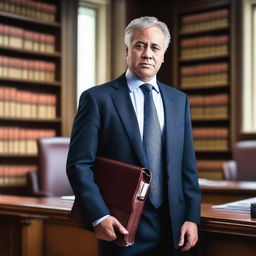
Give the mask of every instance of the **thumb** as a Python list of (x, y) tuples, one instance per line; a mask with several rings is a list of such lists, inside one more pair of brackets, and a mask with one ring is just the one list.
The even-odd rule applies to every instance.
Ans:
[(126, 235), (129, 233), (125, 227), (116, 219), (114, 223), (114, 225), (121, 234)]
[(179, 244), (178, 244), (180, 247), (184, 245), (184, 239), (185, 233), (183, 229), (181, 231), (180, 237)]

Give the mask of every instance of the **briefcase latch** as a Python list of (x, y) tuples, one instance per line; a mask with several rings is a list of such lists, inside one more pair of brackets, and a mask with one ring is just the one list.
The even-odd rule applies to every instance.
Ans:
[(144, 182), (142, 182), (141, 189), (139, 194), (137, 198), (139, 198), (137, 199), (143, 201), (144, 200), (148, 190), (149, 184)]

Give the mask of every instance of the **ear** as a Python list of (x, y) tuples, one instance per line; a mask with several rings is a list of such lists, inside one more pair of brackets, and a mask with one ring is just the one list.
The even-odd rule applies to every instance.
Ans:
[(125, 55), (127, 58), (128, 54), (128, 49), (129, 51), (127, 44), (125, 47)]

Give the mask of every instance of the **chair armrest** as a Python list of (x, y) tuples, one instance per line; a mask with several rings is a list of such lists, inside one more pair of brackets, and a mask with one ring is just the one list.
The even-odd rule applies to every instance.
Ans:
[(237, 166), (236, 161), (232, 160), (228, 161), (223, 164), (223, 176), (224, 180), (228, 180), (233, 181), (237, 180)]

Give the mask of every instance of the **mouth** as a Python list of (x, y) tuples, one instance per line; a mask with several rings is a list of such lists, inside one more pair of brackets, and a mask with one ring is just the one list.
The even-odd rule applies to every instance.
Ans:
[(155, 65), (148, 63), (139, 63), (139, 66), (149, 68), (147, 67), (152, 67)]

